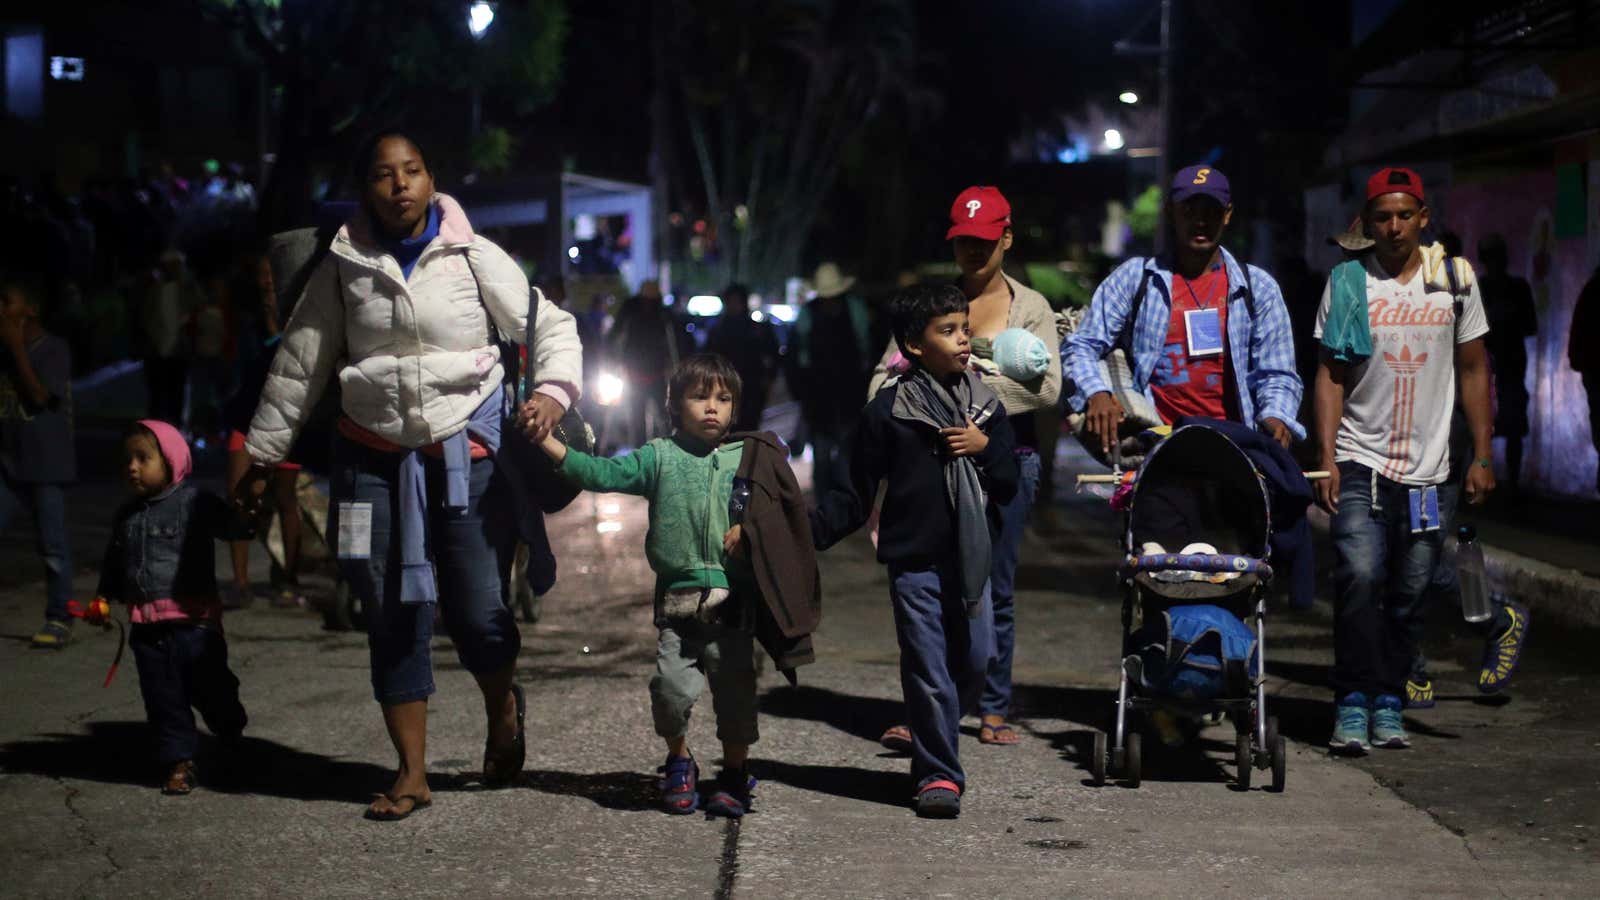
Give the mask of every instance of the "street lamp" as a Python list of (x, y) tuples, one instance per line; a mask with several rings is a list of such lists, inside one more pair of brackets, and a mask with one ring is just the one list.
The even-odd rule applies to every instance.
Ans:
[(1123, 104), (1133, 105), (1138, 103), (1140, 98), (1137, 93), (1130, 90), (1121, 93), (1118, 98)]
[(468, 24), (471, 35), (476, 39), (481, 39), (491, 25), (495, 15), (495, 3), (478, 0), (469, 6), (468, 15)]
[[(481, 40), (495, 18), (495, 4), (486, 0), (477, 0), (468, 6), (468, 22), (469, 32), (475, 40)], [(469, 133), (475, 138), (481, 130), (481, 88), (475, 75), (472, 81), (471, 94), (470, 123)]]
[(1107, 150), (1114, 151), (1122, 149), (1125, 143), (1124, 138), (1120, 131), (1114, 128), (1105, 129), (1104, 136), (1104, 145)]

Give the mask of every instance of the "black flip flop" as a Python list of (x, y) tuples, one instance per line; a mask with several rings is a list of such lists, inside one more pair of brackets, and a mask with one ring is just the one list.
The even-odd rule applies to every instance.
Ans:
[[(521, 773), (526, 757), (525, 722), (526, 705), (525, 694), (520, 685), (513, 682), (511, 687), (516, 709), (517, 728), (515, 738), (511, 748), (503, 753), (499, 758), (495, 757), (492, 747), (486, 743), (483, 784), (492, 787), (503, 787), (513, 783)], [(496, 773), (493, 778), (489, 774), (490, 760), (495, 760)]]

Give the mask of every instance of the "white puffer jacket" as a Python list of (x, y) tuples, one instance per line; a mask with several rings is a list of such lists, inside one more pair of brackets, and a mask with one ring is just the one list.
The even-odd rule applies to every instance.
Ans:
[[(480, 404), (503, 385), (500, 354), (490, 337), (486, 309), (503, 335), (519, 343), (525, 332), (530, 290), (522, 270), (500, 247), (473, 232), (459, 204), (445, 194), (434, 195), (441, 214), (439, 235), (423, 251), (407, 280), (395, 258), (377, 245), (364, 212), (339, 229), (328, 254), (314, 272), (286, 327), (247, 437), (246, 449), (254, 461), (269, 465), (283, 460), (338, 365), (343, 412), (358, 425), (397, 445), (414, 448), (436, 443), (460, 430)], [(533, 290), (539, 304), (532, 357), (540, 391), (568, 406), (580, 395), (582, 352), (574, 318)]]

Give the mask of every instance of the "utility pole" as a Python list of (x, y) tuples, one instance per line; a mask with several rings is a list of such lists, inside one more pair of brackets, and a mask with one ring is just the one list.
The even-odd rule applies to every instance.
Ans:
[[(1158, 188), (1165, 194), (1169, 186), (1174, 168), (1174, 149), (1173, 130), (1175, 82), (1174, 73), (1176, 0), (1161, 0), (1160, 42), (1160, 77), (1161, 161)], [(1155, 237), (1155, 248), (1158, 254), (1166, 250), (1169, 239), (1169, 229), (1163, 203), (1163, 211)]]
[[(1173, 121), (1175, 112), (1176, 72), (1176, 48), (1179, 19), (1178, 0), (1160, 0), (1159, 45), (1140, 44), (1126, 36), (1113, 44), (1114, 53), (1125, 56), (1158, 57), (1160, 138), (1159, 189), (1164, 195), (1169, 185), (1174, 167)], [(1163, 203), (1162, 220), (1158, 226), (1155, 238), (1155, 248), (1158, 253), (1166, 249), (1168, 241), (1168, 226)], [(1153, 7), (1134, 28), (1130, 35), (1143, 31), (1148, 27)]]

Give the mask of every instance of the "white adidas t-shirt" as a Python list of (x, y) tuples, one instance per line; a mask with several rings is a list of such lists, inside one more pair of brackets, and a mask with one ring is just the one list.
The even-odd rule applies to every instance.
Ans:
[[(1369, 318), (1374, 356), (1347, 369), (1345, 406), (1336, 442), (1335, 461), (1354, 461), (1397, 483), (1419, 486), (1441, 484), (1449, 477), (1449, 441), (1452, 414), (1456, 404), (1454, 346), (1485, 336), (1489, 330), (1476, 280), (1472, 279), (1457, 323), (1453, 297), (1441, 266), (1433, 279), (1424, 278), (1425, 264), (1404, 286), (1387, 275), (1371, 255), (1364, 259)], [(1331, 279), (1323, 293), (1314, 333), (1320, 340), (1331, 304)]]

